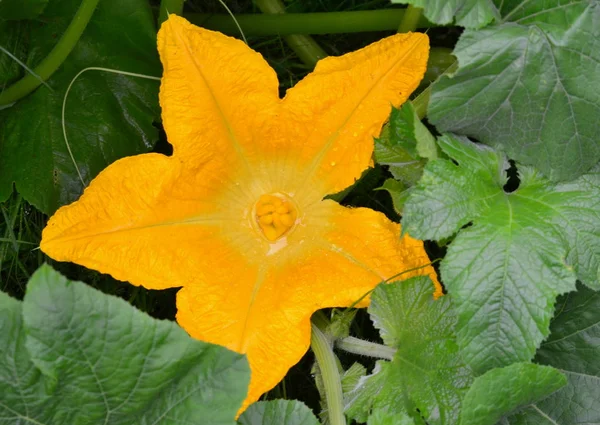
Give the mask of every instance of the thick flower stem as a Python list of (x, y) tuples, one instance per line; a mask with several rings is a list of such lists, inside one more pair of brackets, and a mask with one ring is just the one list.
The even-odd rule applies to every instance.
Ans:
[[(313, 38), (307, 35), (294, 34), (284, 36), (284, 39), (289, 46), (306, 65), (312, 68), (316, 65), (317, 61), (327, 56), (327, 54), (316, 42)], [(280, 0), (255, 0), (255, 3), (264, 14), (285, 15), (285, 7)]]
[[(295, 34), (331, 34), (397, 30), (398, 24), (404, 17), (405, 9), (386, 9), (378, 10), (307, 13), (288, 13), (276, 15), (262, 14), (236, 14), (236, 19), (247, 36), (266, 36), (279, 35), (283, 36)], [(202, 27), (232, 35), (239, 35), (239, 30), (230, 15), (224, 14), (187, 13), (183, 16), (193, 23)], [(420, 17), (416, 28), (425, 28), (434, 26), (424, 18)]]
[(161, 0), (160, 6), (160, 10), (159, 14), (158, 23), (159, 26), (168, 19), (168, 15), (172, 13), (177, 15), (182, 16), (183, 12), (183, 6), (185, 0)]
[(331, 343), (324, 333), (312, 322), (311, 346), (321, 373), (322, 378), (325, 391), (327, 408), (330, 425), (346, 425), (346, 420), (343, 411), (343, 396), (340, 376), (335, 356), (332, 349)]
[(422, 14), (422, 9), (412, 5), (408, 5), (403, 16), (399, 27), (397, 33), (403, 33), (415, 31), (418, 27)]
[(335, 346), (338, 348), (351, 353), (380, 359), (392, 360), (396, 351), (394, 348), (352, 337), (346, 337), (336, 341)]
[(40, 64), (33, 69), (34, 75), (29, 74), (24, 77), (0, 93), (0, 106), (14, 103), (27, 95), (36, 89), (42, 82), (50, 78), (53, 73), (61, 66), (79, 40), (94, 12), (99, 0), (83, 0), (75, 15), (64, 33), (58, 42), (49, 54), (44, 58)]

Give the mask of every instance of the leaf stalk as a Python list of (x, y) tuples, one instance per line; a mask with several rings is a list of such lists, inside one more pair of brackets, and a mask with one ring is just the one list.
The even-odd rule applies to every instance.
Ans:
[(379, 344), (353, 337), (352, 336), (340, 339), (335, 342), (335, 346), (338, 348), (351, 353), (380, 359), (393, 360), (396, 350), (394, 348)]

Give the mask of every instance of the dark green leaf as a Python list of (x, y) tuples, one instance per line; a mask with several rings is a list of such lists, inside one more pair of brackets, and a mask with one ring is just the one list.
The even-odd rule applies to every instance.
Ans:
[[(0, 46), (8, 51), (23, 63), (26, 61), (27, 49), (27, 33), (29, 29), (29, 23), (20, 21), (4, 21), (0, 20)], [(12, 82), (21, 77), (25, 71), (20, 64), (4, 52), (0, 51), (0, 92)]]
[(479, 28), (499, 18), (499, 12), (496, 4), (497, 0), (492, 1), (488, 0), (392, 0), (392, 3), (412, 4), (413, 6), (424, 8), (424, 13), (427, 19), (432, 22), (443, 25), (449, 24), (454, 22), (458, 25), (470, 28)]
[[(555, 299), (558, 295), (574, 289), (576, 276), (588, 285), (596, 287), (600, 258), (600, 176), (598, 169), (569, 184), (553, 184), (527, 167), (520, 167), (520, 187), (512, 193), (504, 193), (503, 158), (490, 149), (478, 147), (465, 139), (457, 139), (447, 136), (440, 139), (440, 147), (459, 164), (446, 160), (430, 161), (419, 185), (414, 188), (404, 210), (403, 229), (416, 238), (443, 239), (460, 230), (441, 265), (442, 279), (453, 298), (458, 316), (457, 330), (458, 340), (467, 362), (479, 372), (521, 361), (530, 361), (538, 346), (547, 335)], [(473, 224), (462, 231), (461, 226), (469, 223)]]
[(233, 424), (236, 413), (245, 397), (249, 378), (249, 368), (245, 358), (224, 348), (192, 339), (174, 323), (152, 319), (122, 300), (102, 293), (80, 282), (69, 281), (47, 266), (43, 266), (31, 277), (23, 304), (0, 292), (0, 420), (0, 424), (11, 425), (20, 423), (85, 425), (94, 424), (129, 425), (133, 424), (182, 425), (192, 423), (200, 425)]
[(438, 300), (433, 300), (433, 284), (427, 277), (419, 277), (400, 282), (379, 285), (372, 294), (369, 312), (386, 345), (398, 348), (393, 362), (380, 361), (373, 375), (362, 379), (353, 393), (347, 395), (346, 412), (356, 420), (363, 420), (371, 409), (388, 409), (390, 414), (407, 413), (411, 416), (422, 416), (429, 425), (449, 425), (457, 423), (462, 398), (473, 378), (470, 370), (461, 362), (453, 331), (455, 319), (450, 303), (450, 297), (443, 297)]
[(600, 160), (600, 146), (598, 142), (597, 119), (600, 114), (600, 93), (596, 88), (600, 86), (600, 5), (597, 1), (573, 0), (558, 2), (534, 0), (505, 2), (502, 11), (504, 24), (477, 31), (468, 30), (464, 32), (455, 49), (460, 67), (453, 77), (445, 77), (435, 83), (429, 107), (429, 119), (442, 131), (449, 131), (470, 136), (489, 145), (504, 149), (509, 156), (523, 163), (533, 165), (553, 180), (566, 180), (575, 178), (591, 169)]
[(504, 368), (493, 369), (481, 376), (477, 377), (468, 391), (463, 401), (460, 425), (485, 425), (494, 424), (503, 417), (524, 406), (545, 398), (566, 384), (566, 378), (557, 370), (551, 367), (537, 365), (529, 363), (516, 363)]
[[(51, 213), (61, 205), (72, 202), (80, 196), (83, 186), (66, 146), (61, 127), (61, 111), (64, 94), (73, 77), (84, 68), (94, 66), (113, 68), (124, 71), (160, 76), (160, 68), (156, 51), (156, 34), (151, 11), (146, 0), (103, 0), (99, 4), (81, 39), (62, 66), (48, 82), (53, 91), (43, 86), (11, 107), (0, 112), (0, 201), (7, 199), (12, 190), (13, 182), (26, 200), (46, 213)], [(66, 105), (66, 129), (74, 159), (86, 184), (105, 167), (119, 158), (148, 151), (157, 138), (157, 131), (152, 124), (158, 113), (157, 91), (159, 82), (90, 70), (74, 83)], [(28, 64), (33, 67), (51, 50), (79, 6), (81, 0), (53, 0), (44, 15), (44, 24), (32, 26)], [(110, 22), (110, 32), (105, 28)]]
[(288, 400), (275, 400), (271, 401), (253, 403), (240, 417), (238, 423), (240, 425), (319, 425), (318, 421), (311, 410), (301, 402)]
[(382, 165), (388, 165), (391, 173), (397, 179), (408, 187), (413, 185), (419, 180), (426, 159), (437, 159), (437, 150), (435, 139), (418, 118), (411, 103), (407, 102), (399, 109), (393, 108), (390, 116), (389, 123), (384, 130), (380, 138), (375, 140), (375, 160)]
[(551, 323), (551, 336), (541, 345), (535, 361), (561, 369), (568, 379), (568, 385), (545, 399), (532, 405), (524, 411), (508, 418), (507, 425), (571, 425), (578, 424), (595, 425), (600, 424), (600, 355), (600, 294), (580, 285), (577, 292), (568, 294), (558, 303), (556, 316)]
[(0, 0), (0, 20), (11, 20), (32, 19), (41, 14), (48, 3), (48, 0)]

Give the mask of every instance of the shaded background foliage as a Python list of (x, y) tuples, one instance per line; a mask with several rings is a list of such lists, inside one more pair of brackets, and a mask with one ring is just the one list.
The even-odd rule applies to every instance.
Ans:
[[(508, 369), (513, 361), (528, 362), (536, 352), (536, 362), (562, 369), (569, 384), (545, 400), (529, 400), (529, 407), (502, 419), (502, 424), (547, 423), (544, 415), (566, 423), (600, 423), (600, 416), (592, 400), (600, 398), (597, 313), (600, 261), (600, 187), (599, 180), (600, 56), (600, 4), (594, 0), (510, 0), (394, 0), (423, 7), (434, 52), (421, 91), (448, 69), (419, 99), (430, 99), (427, 127), (419, 125), (425, 109), (416, 102), (394, 112), (376, 145), (375, 157), (379, 165), (364, 174), (353, 187), (331, 197), (346, 205), (367, 206), (398, 220), (416, 237), (435, 239), (426, 244), (432, 260), (443, 259), (441, 275), (453, 300), (451, 321), (458, 320), (441, 336), (480, 376), (474, 378), (478, 388), (522, 384), (510, 380), (509, 372), (486, 372), (492, 366)], [(86, 184), (107, 165), (123, 156), (152, 151), (170, 154), (171, 149), (162, 130), (157, 100), (158, 82), (95, 71), (86, 72), (74, 83), (66, 107), (65, 124), (70, 150), (65, 143), (60, 123), (63, 97), (74, 76), (85, 67), (98, 66), (155, 76), (162, 74), (155, 47), (157, 0), (101, 0), (87, 28), (67, 59), (46, 84), (13, 105), (0, 109), (0, 289), (21, 300), (29, 277), (46, 260), (71, 279), (80, 280), (106, 293), (116, 295), (156, 318), (174, 319), (176, 289), (157, 292), (135, 287), (72, 264), (59, 264), (48, 259), (37, 248), (48, 214), (79, 197)], [(0, 53), (0, 103), (7, 87), (26, 75), (25, 66), (35, 68), (55, 45), (82, 1), (78, 0), (0, 1), (0, 46), (13, 55)], [(311, 70), (280, 36), (249, 36), (248, 45), (262, 53), (279, 77), (281, 95)], [(312, 354), (308, 354), (266, 398), (300, 398), (318, 411), (319, 398), (312, 375)], [(287, 12), (305, 12), (399, 9), (385, 0), (286, 0)], [(384, 31), (312, 36), (327, 55), (336, 55), (355, 50), (396, 31), (393, 27)], [(458, 422), (457, 396), (432, 407), (427, 392), (412, 391), (411, 400), (431, 423), (440, 423), (434, 412), (444, 412)], [(361, 310), (351, 324), (351, 334), (367, 339), (381, 341), (367, 313)], [(187, 13), (224, 14), (220, 1), (187, 1)], [(226, 1), (233, 14), (260, 13), (257, 5), (249, 0)], [(458, 379), (443, 368), (431, 370), (432, 381), (451, 386)], [(373, 399), (379, 423), (387, 423), (389, 413)], [(338, 354), (345, 370), (356, 360), (356, 355)], [(252, 414), (278, 413), (271, 406), (258, 405)], [(576, 278), (588, 286), (559, 297), (555, 296), (574, 289)], [(389, 393), (405, 394), (405, 388), (390, 386)], [(534, 377), (541, 372), (515, 362)], [(436, 140), (441, 149), (435, 147), (437, 131), (453, 132)], [(355, 417), (365, 419), (368, 411), (357, 408)], [(509, 265), (502, 276), (496, 273), (502, 262)], [(470, 141), (481, 142), (498, 150), (483, 149)], [(371, 372), (375, 362), (361, 360)], [(558, 313), (550, 325), (556, 301)], [(474, 405), (478, 394), (466, 397)], [(414, 332), (426, 339), (426, 330)], [(419, 357), (413, 350), (405, 358)], [(449, 53), (453, 47), (458, 65)], [(521, 406), (525, 397), (512, 403)]]

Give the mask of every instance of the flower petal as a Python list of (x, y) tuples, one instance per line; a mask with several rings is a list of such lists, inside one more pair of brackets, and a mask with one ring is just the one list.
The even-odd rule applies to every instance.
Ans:
[(172, 14), (158, 32), (158, 47), (164, 70), (160, 94), (163, 122), (169, 141), (174, 147), (174, 155), (179, 156), (185, 161), (192, 161), (197, 155), (204, 156), (208, 151), (232, 159), (241, 158), (244, 163), (252, 162), (255, 156), (257, 132), (261, 131), (279, 103), (277, 76), (260, 54), (252, 50), (239, 40), (192, 25), (187, 20)]
[(419, 32), (391, 36), (357, 51), (338, 57), (330, 57), (319, 61), (314, 71), (288, 91), (284, 98), (281, 119), (288, 124), (286, 140), (292, 150), (297, 148), (299, 152), (294, 155), (308, 173), (302, 180), (307, 182), (318, 181), (325, 182), (326, 194), (339, 191), (351, 185), (369, 165), (373, 149), (373, 138), (379, 135), (382, 125), (390, 114), (391, 105), (400, 106), (417, 87), (425, 72), (429, 49), (428, 36)]
[[(194, 169), (183, 167), (176, 158), (155, 154), (146, 154), (122, 159), (112, 164), (94, 179), (77, 202), (59, 209), (49, 221), (42, 234), (41, 250), (58, 261), (71, 261), (113, 276), (118, 279), (151, 289), (160, 289), (191, 284), (202, 278), (204, 271), (216, 266), (213, 261), (217, 256), (227, 262), (232, 256), (232, 244), (226, 241), (245, 240), (253, 234), (243, 226), (244, 194), (225, 190), (236, 186), (206, 187), (207, 174), (213, 173), (214, 161), (209, 161), (205, 166)], [(227, 264), (223, 263), (222, 268), (227, 269)]]
[[(284, 286), (292, 284), (299, 289), (295, 295), (290, 295), (290, 303), (302, 303), (302, 299), (308, 299), (315, 310), (328, 307), (348, 306), (360, 299), (382, 281), (390, 279), (390, 281), (401, 280), (420, 275), (429, 275), (433, 282), (432, 295), (437, 297), (442, 295), (442, 288), (421, 241), (414, 239), (407, 235), (400, 239), (400, 225), (392, 222), (383, 214), (366, 208), (346, 208), (330, 200), (324, 200), (307, 213), (306, 223), (318, 236), (309, 242), (312, 248), (303, 257), (298, 259), (287, 269), (286, 278), (280, 284)], [(368, 296), (358, 306), (368, 306)]]
[[(244, 407), (253, 402), (283, 379), (288, 370), (301, 359), (310, 345), (310, 317), (316, 310), (327, 307), (345, 307), (353, 305), (382, 281), (407, 270), (418, 268), (401, 275), (398, 280), (417, 275), (428, 275), (433, 279), (432, 296), (441, 296), (441, 288), (421, 242), (406, 236), (399, 240), (400, 226), (391, 222), (382, 214), (368, 209), (347, 209), (332, 201), (324, 201), (307, 214), (305, 227), (297, 229), (288, 238), (288, 245), (273, 255), (264, 257), (260, 264), (240, 262), (233, 267), (236, 271), (223, 274), (215, 266), (212, 279), (205, 281), (199, 281), (180, 290), (177, 299), (177, 321), (192, 337), (218, 344), (247, 355), (252, 371), (250, 387)], [(367, 306), (369, 297), (365, 297), (357, 306)]]

